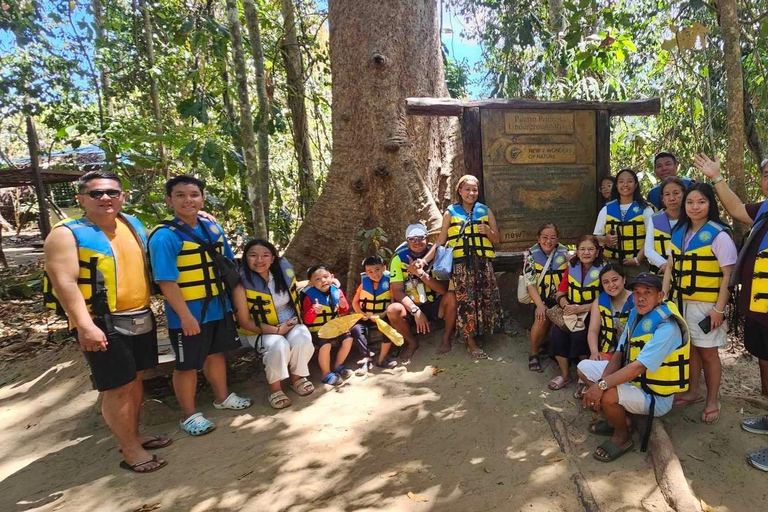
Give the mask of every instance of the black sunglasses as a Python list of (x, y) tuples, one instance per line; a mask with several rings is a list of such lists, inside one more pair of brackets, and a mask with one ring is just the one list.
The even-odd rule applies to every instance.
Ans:
[(102, 198), (105, 193), (108, 197), (113, 199), (118, 197), (122, 194), (122, 190), (116, 189), (95, 189), (87, 192), (80, 193), (79, 195), (87, 195), (94, 199), (98, 199)]

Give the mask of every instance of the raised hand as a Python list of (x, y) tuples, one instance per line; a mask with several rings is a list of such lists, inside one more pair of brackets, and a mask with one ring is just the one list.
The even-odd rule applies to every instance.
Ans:
[(720, 160), (718, 156), (713, 160), (703, 153), (694, 157), (694, 163), (698, 170), (710, 179), (714, 179), (721, 174), (720, 167)]

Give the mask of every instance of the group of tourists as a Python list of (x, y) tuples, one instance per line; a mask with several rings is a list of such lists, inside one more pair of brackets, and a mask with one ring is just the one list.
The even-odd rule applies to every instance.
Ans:
[[(120, 211), (126, 198), (117, 175), (94, 170), (79, 178), (77, 197), (85, 215), (60, 221), (45, 241), (44, 298), (47, 306), (66, 316), (89, 365), (94, 388), (103, 393), (102, 412), (122, 454), (121, 468), (138, 473), (152, 472), (168, 464), (166, 460), (149, 452), (172, 444), (170, 437), (144, 435), (139, 432), (139, 414), (143, 398), (143, 372), (158, 365), (157, 323), (149, 304), (152, 293), (162, 293), (169, 336), (175, 359), (172, 383), (181, 411), (180, 428), (193, 437), (209, 433), (216, 425), (197, 409), (196, 394), (199, 369), (210, 384), (216, 409), (242, 410), (251, 406), (253, 401), (228, 390), (225, 353), (245, 345), (254, 348), (262, 357), (269, 389), (267, 400), (274, 409), (289, 407), (292, 401), (283, 389), (284, 380), (299, 398), (315, 392), (308, 364), (316, 354), (324, 385), (334, 386), (376, 368), (393, 368), (399, 363), (389, 357), (393, 345), (387, 336), (372, 344), (378, 320), (385, 320), (403, 337), (405, 345), (398, 357), (406, 365), (419, 347), (418, 335), (428, 333), (441, 318), (445, 326), (439, 353), (451, 352), (454, 330), (466, 343), (469, 356), (478, 360), (489, 357), (480, 346), (480, 336), (501, 331), (501, 300), (491, 261), (500, 235), (492, 212), (478, 201), (479, 184), (475, 176), (462, 176), (456, 187), (456, 202), (447, 208), (437, 243), (430, 243), (427, 227), (418, 223), (409, 226), (387, 269), (381, 256), (369, 256), (362, 262), (360, 283), (350, 305), (331, 269), (320, 262), (308, 269), (306, 279), (299, 282), (291, 265), (268, 240), (256, 239), (245, 244), (239, 265), (222, 227), (203, 210), (206, 184), (194, 177), (180, 174), (165, 183), (165, 200), (173, 215), (148, 231), (138, 219)], [(325, 325), (353, 311), (363, 316), (348, 331), (330, 338), (320, 335)], [(354, 370), (345, 365), (353, 346), (361, 356)]]
[[(643, 440), (643, 451), (647, 445), (652, 418), (664, 415), (674, 407), (703, 403), (700, 420), (707, 425), (720, 420), (721, 404), (719, 398), (721, 367), (718, 349), (726, 345), (728, 328), (725, 315), (734, 288), (738, 291), (737, 306), (745, 318), (744, 333), (746, 349), (759, 359), (763, 395), (768, 391), (768, 201), (745, 205), (730, 189), (720, 171), (720, 162), (699, 154), (693, 163), (712, 184), (677, 177), (679, 165), (673, 153), (657, 153), (653, 165), (659, 182), (645, 198), (641, 195), (636, 172), (627, 168), (601, 181), (599, 191), (604, 202), (592, 234), (579, 236), (573, 256), (558, 240), (558, 227), (550, 222), (539, 227), (537, 244), (525, 253), (523, 281), (531, 298), (529, 370), (542, 371), (541, 351), (548, 340), (548, 355), (556, 360), (558, 373), (547, 386), (556, 391), (576, 382), (574, 396), (586, 406), (604, 414), (606, 419), (593, 422), (588, 429), (594, 434), (610, 436), (593, 454), (599, 461), (610, 462), (633, 448), (628, 413), (650, 416)], [(731, 218), (754, 226), (739, 254), (729, 228), (720, 217), (716, 194)], [(741, 427), (751, 433), (768, 434), (768, 415), (744, 420)], [(751, 466), (768, 472), (768, 447), (746, 456)], [(768, 196), (768, 159), (761, 164), (763, 193)], [(571, 363), (577, 364), (575, 375), (571, 374)], [(706, 393), (700, 386), (702, 370)]]

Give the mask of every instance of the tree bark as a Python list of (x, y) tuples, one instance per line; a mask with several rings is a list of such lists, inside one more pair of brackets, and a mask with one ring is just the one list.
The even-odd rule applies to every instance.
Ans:
[(451, 184), (463, 169), (463, 154), (458, 150), (458, 119), (406, 116), (405, 97), (448, 97), (441, 55), (437, 3), (432, 0), (414, 0), (407, 2), (380, 2), (353, 0), (329, 0), (331, 72), (333, 77), (332, 96), (333, 158), (323, 192), (288, 247), (286, 254), (298, 272), (314, 264), (326, 263), (340, 276), (360, 274), (360, 261), (351, 261), (350, 244), (358, 243), (355, 229), (381, 227), (389, 234), (389, 245), (393, 248), (402, 241), (405, 226), (423, 220), (433, 232), (441, 226), (441, 212), (451, 199)]
[[(746, 81), (746, 74), (744, 74), (744, 82), (743, 86), (744, 94), (744, 120), (746, 143), (758, 167), (764, 158), (764, 154), (759, 132), (757, 128), (757, 122), (753, 105), (748, 89)], [(761, 174), (762, 169), (758, 169)]]
[[(107, 112), (108, 117), (112, 118), (114, 115), (114, 99), (111, 93), (111, 80), (108, 67), (104, 61), (97, 57), (96, 64), (100, 72), (101, 88)], [(102, 18), (102, 11), (101, 0), (91, 0), (96, 37), (95, 42), (95, 47), (97, 51), (105, 46), (105, 37)]]
[[(147, 5), (146, 0), (138, 0), (138, 5), (142, 15), (145, 50), (145, 55), (147, 67), (147, 76), (150, 86), (150, 96), (152, 104), (153, 114), (155, 118), (155, 128), (156, 134), (160, 137), (164, 136), (164, 129), (161, 115), (161, 111), (157, 81), (154, 74), (155, 58), (153, 42), (153, 34), (150, 15)], [(169, 177), (169, 170), (164, 142), (160, 140), (158, 145), (158, 149), (161, 162), (161, 167), (167, 177)]]
[(241, 134), (245, 164), (248, 175), (248, 195), (251, 206), (254, 231), (255, 236), (259, 238), (268, 238), (268, 228), (264, 214), (264, 206), (261, 194), (261, 186), (252, 115), (250, 108), (247, 74), (237, 0), (226, 0), (227, 14), (232, 40), (233, 56), (240, 114)]
[[(725, 67), (726, 71), (726, 119), (728, 130), (728, 138), (725, 167), (726, 173), (729, 179), (729, 185), (743, 202), (748, 202), (744, 169), (744, 101), (743, 72), (741, 59), (740, 36), (740, 30), (741, 26), (737, 15), (737, 0), (718, 0), (720, 28), (723, 34)], [(745, 226), (736, 223), (734, 230), (736, 237), (740, 239), (745, 231)]]
[(255, 68), (255, 77), (258, 105), (258, 112), (257, 116), (258, 132), (257, 136), (259, 165), (258, 166), (261, 199), (265, 209), (264, 214), (267, 224), (269, 221), (269, 183), (270, 175), (269, 152), (269, 131), (268, 124), (270, 116), (270, 102), (267, 94), (265, 74), (265, 63), (259, 21), (258, 11), (253, 0), (242, 0)]
[(314, 175), (314, 168), (310, 149), (308, 124), (305, 103), (305, 80), (302, 59), (297, 37), (296, 24), (293, 0), (281, 0), (281, 7), (284, 23), (284, 35), (281, 50), (286, 72), (287, 92), (288, 103), (291, 111), (294, 147), (298, 165), (299, 199), (300, 211), (302, 218), (308, 213), (317, 198), (317, 188)]
[(39, 164), (39, 143), (34, 121), (31, 116), (26, 115), (26, 128), (30, 158), (30, 163), (33, 173), (34, 186), (38, 204), (39, 212), (39, 225), (41, 233), (41, 238), (46, 239), (51, 229), (47, 206), (45, 202), (45, 188)]

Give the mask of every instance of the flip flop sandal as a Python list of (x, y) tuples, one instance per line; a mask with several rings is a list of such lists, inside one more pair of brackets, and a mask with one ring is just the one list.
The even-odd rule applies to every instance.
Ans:
[(333, 373), (337, 374), (340, 377), (346, 380), (347, 379), (351, 378), (354, 374), (352, 370), (348, 369), (343, 365), (339, 365), (336, 369), (333, 370)]
[[(131, 465), (124, 460), (120, 462), (119, 467), (123, 469), (137, 473), (150, 473), (158, 470), (167, 465), (167, 461), (163, 460), (159, 462), (157, 455), (153, 455), (152, 459), (137, 463)], [(144, 465), (160, 462), (157, 466), (150, 469), (143, 470), (137, 469)]]
[(185, 420), (180, 422), (180, 428), (192, 436), (200, 436), (212, 432), (216, 427), (214, 423), (204, 417), (202, 413), (195, 413)]
[(557, 376), (551, 380), (548, 384), (549, 390), (558, 390), (563, 388), (573, 382), (572, 378), (565, 379), (561, 376)]
[(593, 457), (597, 460), (603, 462), (611, 462), (617, 459), (634, 448), (634, 443), (631, 439), (628, 444), (622, 447), (618, 446), (609, 439), (602, 443), (598, 448), (604, 450), (608, 455), (607, 457), (598, 455), (597, 450), (593, 451)]
[(482, 349), (478, 349), (470, 352), (472, 359), (476, 359), (478, 360), (485, 359), (489, 359), (489, 357), (487, 353), (485, 353)]
[(354, 375), (358, 377), (364, 377), (368, 372), (370, 365), (368, 362), (364, 362), (354, 371)]
[(696, 403), (699, 403), (704, 401), (704, 396), (701, 396), (694, 399), (676, 398), (673, 401), (673, 406), (688, 405)]
[(589, 432), (597, 435), (606, 436), (612, 436), (615, 429), (605, 420), (600, 420), (594, 422), (590, 424), (588, 428)]
[(268, 396), (269, 403), (273, 408), (278, 410), (283, 409), (291, 405), (291, 401), (284, 392), (280, 390)]
[(748, 463), (755, 468), (764, 471), (768, 472), (768, 447), (763, 449), (749, 454), (747, 456)]
[(322, 383), (327, 384), (334, 386), (335, 386), (341, 383), (342, 379), (336, 373), (332, 372), (331, 372), (324, 377), (323, 376)]
[(300, 396), (306, 396), (314, 392), (315, 389), (313, 384), (305, 377), (302, 377), (295, 382), (291, 384), (291, 388), (295, 392)]
[[(710, 425), (714, 425), (719, 421), (720, 417), (720, 407), (718, 404), (718, 408), (709, 410), (704, 410), (701, 417), (701, 421), (706, 424)], [(710, 420), (704, 419), (716, 414), (715, 418)]]
[(741, 423), (742, 428), (746, 431), (752, 433), (757, 434), (768, 435), (768, 415), (763, 415), (763, 416), (745, 419)]
[(388, 358), (381, 361), (377, 361), (374, 363), (376, 367), (386, 369), (391, 369), (397, 367), (398, 362), (388, 359)]
[(214, 402), (213, 406), (217, 409), (241, 410), (247, 408), (251, 406), (253, 402), (251, 398), (243, 397), (238, 396), (235, 392), (229, 394), (224, 401), (219, 404)]
[(541, 371), (541, 367), (539, 357), (536, 355), (532, 355), (534, 356), (529, 356), (528, 361), (528, 368), (530, 371), (534, 371), (538, 372)]
[[(146, 441), (141, 445), (143, 449), (148, 450), (154, 450), (163, 448), (169, 445), (173, 442), (171, 438), (164, 436), (152, 436), (152, 438)], [(119, 453), (123, 453), (123, 449), (118, 449)]]

